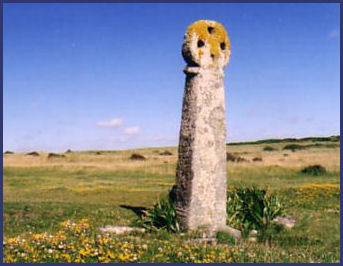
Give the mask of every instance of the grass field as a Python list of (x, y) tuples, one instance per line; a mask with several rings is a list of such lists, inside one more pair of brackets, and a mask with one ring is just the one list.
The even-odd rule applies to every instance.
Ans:
[[(46, 152), (36, 156), (21, 154), (4, 154), (3, 188), (4, 192), (4, 260), (8, 262), (19, 261), (72, 262), (114, 261), (171, 262), (339, 262), (340, 220), (340, 173), (339, 140), (310, 139), (295, 142), (307, 148), (294, 151), (282, 149), (288, 144), (294, 143), (294, 140), (279, 142), (227, 145), (227, 151), (249, 160), (245, 162), (228, 162), (228, 187), (256, 184), (260, 187), (267, 187), (281, 198), (287, 213), (296, 219), (296, 226), (275, 237), (271, 247), (258, 243), (243, 241), (235, 244), (222, 242), (216, 245), (211, 245), (189, 242), (191, 235), (159, 232), (118, 236), (99, 235), (98, 227), (108, 225), (131, 225), (137, 217), (133, 211), (120, 205), (135, 207), (152, 207), (159, 197), (166, 195), (174, 183), (177, 154), (176, 147), (153, 148), (122, 151), (89, 151), (65, 153), (65, 157), (48, 159)], [(318, 176), (300, 174), (301, 168), (319, 163), (327, 169), (327, 174)], [(146, 157), (146, 161), (133, 161), (129, 159), (132, 153), (138, 153)], [(275, 151), (263, 151), (266, 145), (274, 147)], [(172, 155), (159, 155), (166, 150), (170, 151)], [(260, 157), (263, 161), (252, 161), (256, 157)], [(68, 220), (76, 223), (71, 225)]]

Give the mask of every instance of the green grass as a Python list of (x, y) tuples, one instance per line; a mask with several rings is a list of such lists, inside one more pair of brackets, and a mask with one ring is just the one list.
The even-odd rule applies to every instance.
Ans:
[[(166, 148), (139, 150), (147, 159), (147, 165), (128, 161), (131, 152), (126, 152), (122, 157), (127, 159), (127, 166), (116, 169), (111, 166), (117, 164), (116, 157), (105, 156), (121, 156), (121, 151), (101, 151), (106, 155), (98, 155), (94, 152), (73, 152), (56, 163), (45, 162), (41, 164), (32, 164), (24, 162), (20, 164), (8, 163), (6, 156), (4, 163), (4, 234), (6, 238), (20, 235), (24, 236), (29, 232), (37, 233), (42, 232), (56, 233), (59, 229), (60, 223), (67, 220), (89, 219), (94, 235), (98, 227), (108, 225), (132, 225), (137, 217), (134, 212), (120, 205), (126, 205), (134, 207), (152, 207), (158, 199), (166, 195), (175, 181), (176, 157), (160, 155), (161, 161), (156, 161), (152, 156), (160, 157), (156, 150), (162, 151)], [(260, 143), (229, 146), (230, 152), (246, 152), (248, 156), (263, 158), (263, 162), (228, 163), (228, 186), (251, 186), (266, 187), (278, 196), (285, 207), (286, 213), (296, 219), (296, 226), (290, 230), (285, 230), (274, 238), (271, 248), (258, 243), (252, 243), (245, 241), (235, 244), (229, 236), (219, 235), (219, 244), (214, 248), (199, 244), (191, 248), (196, 260), (207, 261), (207, 255), (213, 252), (219, 252), (212, 261), (220, 260), (220, 252), (228, 252), (225, 247), (230, 246), (230, 262), (339, 262), (340, 216), (339, 165), (325, 165), (326, 162), (338, 161), (339, 148), (322, 145), (310, 147), (304, 151), (298, 151), (284, 158), (282, 148), (286, 143), (268, 140)], [(140, 256), (138, 261), (147, 262), (155, 261), (160, 262), (167, 261), (171, 262), (192, 261), (192, 255), (177, 255), (191, 236), (187, 234), (183, 235), (160, 231), (139, 235), (140, 245), (147, 244), (148, 248)], [(314, 164), (307, 158), (318, 158), (328, 170), (322, 175), (304, 175), (299, 171), (304, 167)], [(278, 150), (271, 153), (262, 151), (266, 143), (276, 143)], [(115, 237), (118, 242), (132, 242), (133, 235)], [(319, 139), (306, 138), (301, 144), (306, 145)], [(294, 156), (299, 156), (300, 165), (292, 165), (293, 160)], [(166, 245), (171, 246), (169, 251), (158, 249)], [(332, 141), (331, 138), (318, 140), (323, 142)], [(169, 148), (175, 156), (177, 155), (175, 148)], [(93, 160), (99, 160), (99, 165), (92, 164)], [(83, 164), (77, 164), (83, 160), (78, 157), (86, 158)], [(106, 167), (102, 166), (101, 160), (106, 161)], [(40, 156), (31, 160), (41, 160)], [(66, 164), (69, 155), (72, 159)], [(14, 159), (17, 154), (10, 154)]]

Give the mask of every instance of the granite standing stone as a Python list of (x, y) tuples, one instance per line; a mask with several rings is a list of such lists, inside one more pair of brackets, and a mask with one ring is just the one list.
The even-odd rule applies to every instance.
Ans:
[(226, 151), (225, 97), (224, 92), (224, 68), (228, 63), (231, 51), (229, 38), (223, 25), (215, 21), (199, 20), (189, 26), (185, 35), (182, 50), (183, 57), (187, 64), (184, 71), (186, 75), (184, 98), (183, 99), (182, 118), (179, 141), (178, 160), (176, 179), (176, 205), (177, 215), (181, 228), (188, 230), (206, 227), (212, 231), (217, 231), (226, 226), (226, 194), (227, 190)]

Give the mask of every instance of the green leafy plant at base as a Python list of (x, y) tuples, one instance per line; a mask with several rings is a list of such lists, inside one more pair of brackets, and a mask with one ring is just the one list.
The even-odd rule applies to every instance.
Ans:
[(138, 224), (145, 228), (149, 230), (157, 230), (162, 229), (173, 232), (179, 232), (180, 230), (176, 215), (175, 203), (172, 199), (168, 198), (163, 198), (156, 203), (152, 209), (148, 210), (144, 216), (138, 221)]
[(254, 186), (250, 187), (242, 187), (234, 188), (234, 190), (227, 193), (227, 204), (228, 224), (240, 230), (244, 238), (248, 237), (251, 230), (258, 230), (258, 240), (271, 242), (272, 235), (279, 232), (282, 228), (275, 223), (273, 219), (283, 214), (283, 208), (278, 198), (274, 195), (269, 194), (266, 189), (261, 189)]
[(219, 244), (220, 243), (232, 245), (235, 245), (236, 243), (236, 241), (234, 237), (229, 234), (225, 232), (219, 232), (221, 231), (217, 232), (216, 237), (216, 238)]

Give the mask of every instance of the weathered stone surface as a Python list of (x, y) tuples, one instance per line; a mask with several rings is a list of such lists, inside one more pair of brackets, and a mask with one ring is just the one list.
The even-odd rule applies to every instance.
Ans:
[(184, 71), (186, 75), (185, 90), (183, 101), (182, 116), (179, 144), (179, 153), (176, 178), (176, 201), (177, 215), (182, 229), (196, 229), (200, 227), (205, 227), (215, 231), (226, 226), (226, 145), (225, 105), (224, 84), (224, 68), (228, 61), (230, 54), (230, 43), (225, 30), (221, 24), (213, 21), (201, 20), (190, 25), (185, 35), (183, 47), (183, 55), (187, 65)]

